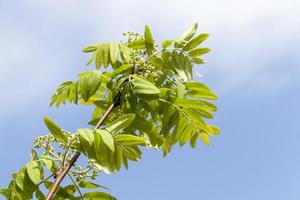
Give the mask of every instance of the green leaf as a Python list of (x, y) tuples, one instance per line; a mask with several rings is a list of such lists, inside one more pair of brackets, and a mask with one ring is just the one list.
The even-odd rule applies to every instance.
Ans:
[(130, 49), (126, 46), (122, 44), (119, 45), (122, 56), (127, 64), (128, 63), (130, 62)]
[(94, 131), (100, 135), (103, 141), (106, 145), (113, 153), (115, 149), (114, 143), (114, 140), (111, 134), (106, 130), (101, 130), (97, 129)]
[[(145, 118), (138, 115), (136, 115), (132, 123), (131, 123), (129, 128), (131, 132), (131, 129), (137, 129), (142, 132), (149, 134), (151, 131), (153, 127), (153, 126), (152, 122), (148, 119)], [(143, 100), (140, 101), (144, 108), (148, 106), (150, 106), (151, 105), (147, 104), (147, 101)], [(151, 115), (155, 115), (158, 113), (154, 113)], [(148, 109), (152, 109), (150, 108), (145, 108)], [(149, 111), (152, 112), (156, 112), (154, 111)]]
[(86, 53), (93, 52), (97, 50), (98, 48), (98, 46), (96, 45), (91, 45), (86, 47), (82, 50), (82, 51)]
[(191, 57), (195, 57), (200, 56), (207, 53), (211, 51), (209, 48), (205, 47), (206, 48), (197, 48), (190, 51), (188, 53)]
[(55, 194), (54, 198), (52, 199), (55, 200), (72, 199), (76, 199), (74, 198), (74, 194), (76, 191), (76, 187), (73, 185), (68, 185), (64, 187), (59, 187), (59, 188)]
[(90, 97), (94, 95), (97, 91), (100, 85), (101, 81), (101, 72), (97, 71), (89, 71), (91, 72), (87, 72), (80, 75), (79, 83), (80, 87), (80, 94), (84, 101), (88, 101)]
[[(95, 59), (97, 55), (97, 51), (95, 51), (89, 58), (87, 62), (86, 63), (87, 66), (91, 64)], [(99, 65), (99, 67), (100, 67), (100, 66)], [(96, 66), (96, 68), (97, 68), (97, 67)]]
[(23, 167), (16, 175), (14, 179), (15, 179), (16, 185), (23, 191), (25, 190), (26, 184), (24, 184), (26, 176), (25, 178), (26, 174), (27, 176), (26, 168)]
[(43, 193), (38, 189), (37, 188), (36, 194), (36, 198), (39, 200), (45, 200), (45, 197)]
[(145, 139), (141, 137), (133, 135), (127, 134), (119, 134), (114, 136), (114, 139), (116, 143), (121, 143), (123, 145), (144, 145), (145, 143)]
[(124, 157), (123, 155), (122, 160), (123, 158), (122, 162), (123, 160), (123, 164), (126, 170), (127, 168), (128, 170), (128, 161), (125, 155)]
[(186, 88), (190, 91), (187, 92), (187, 96), (188, 95), (192, 97), (208, 99), (214, 100), (217, 99), (216, 93), (215, 95), (205, 84), (197, 82), (192, 81), (192, 82), (185, 83)]
[(132, 68), (132, 64), (124, 64), (122, 65), (118, 68), (113, 71), (111, 75), (113, 77), (121, 73), (122, 72), (123, 72), (131, 68)]
[(200, 139), (207, 145), (209, 145), (210, 141), (208, 135), (206, 133), (202, 132), (199, 134)]
[(189, 90), (194, 90), (201, 91), (205, 90), (206, 91), (210, 91), (210, 90), (205, 84), (198, 82), (194, 81), (190, 81), (190, 82), (185, 83), (186, 88)]
[(96, 153), (93, 148), (94, 143), (96, 139), (95, 139), (93, 131), (90, 129), (78, 129), (77, 131), (79, 134), (79, 148), (81, 151), (83, 153), (89, 157), (90, 158), (94, 158)]
[(133, 84), (134, 88), (134, 92), (137, 94), (143, 94), (156, 95), (160, 94), (160, 90), (151, 82), (144, 78), (138, 75), (132, 75), (132, 78), (131, 83)]
[(106, 129), (110, 132), (115, 133), (124, 129), (130, 125), (134, 119), (135, 118), (135, 114), (129, 113), (131, 114), (125, 114), (120, 117), (116, 120), (110, 123), (111, 124), (106, 127)]
[(108, 194), (104, 192), (88, 192), (84, 194), (84, 199), (87, 200), (117, 200), (117, 199), (109, 194)]
[(174, 47), (176, 48), (180, 48), (184, 46), (195, 34), (197, 30), (198, 26), (198, 24), (196, 23), (194, 24), (187, 30), (175, 41)]
[(212, 128), (215, 134), (220, 134), (221, 132), (221, 131), (218, 127), (213, 125), (209, 125), (210, 128)]
[(117, 60), (119, 56), (120, 51), (119, 50), (119, 44), (115, 43), (110, 43), (110, 58), (112, 63), (114, 64)]
[(208, 123), (207, 127), (207, 131), (204, 133), (206, 133), (210, 136), (215, 136), (220, 134), (220, 129), (217, 127), (213, 125), (209, 125)]
[(171, 145), (170, 142), (167, 140), (165, 140), (162, 145), (163, 154), (164, 158), (168, 153), (170, 153), (172, 147), (172, 143)]
[(175, 82), (177, 86), (176, 90), (177, 89), (177, 91), (176, 91), (177, 93), (177, 97), (184, 98), (185, 92), (185, 85), (178, 80), (175, 81)]
[[(180, 139), (180, 144), (181, 146), (188, 140), (192, 137), (195, 132), (200, 130), (206, 132), (210, 131), (207, 129), (209, 129), (205, 122), (197, 111), (193, 110), (194, 107), (198, 106), (197, 109), (203, 108), (208, 109), (203, 105), (201, 105), (203, 101), (199, 100), (187, 99), (183, 99), (177, 98), (174, 104), (165, 100), (161, 99), (160, 100), (169, 104), (173, 105), (179, 112), (180, 110), (180, 119), (176, 126), (174, 130), (174, 139), (176, 140)], [(190, 104), (192, 103), (193, 105)]]
[(67, 137), (63, 132), (61, 128), (53, 122), (50, 118), (46, 117), (44, 117), (44, 122), (46, 125), (51, 134), (55, 137), (57, 141), (62, 143), (65, 144), (66, 144), (68, 139), (67, 138)]
[(199, 99), (186, 99), (185, 102), (191, 107), (196, 108), (200, 108), (198, 109), (202, 108), (208, 111), (213, 111), (213, 112), (217, 110), (217, 107), (213, 104), (207, 101)]
[(164, 54), (165, 58), (164, 59), (169, 61), (170, 65), (172, 66), (174, 71), (185, 81), (193, 80), (192, 79), (193, 76), (192, 69), (193, 68), (192, 64), (187, 56), (186, 56), (181, 52), (179, 53), (175, 51), (173, 51), (172, 54)]
[(146, 25), (145, 28), (144, 36), (145, 40), (145, 45), (147, 52), (148, 56), (152, 56), (151, 55), (154, 49), (154, 42), (150, 29), (148, 25)]
[(9, 190), (6, 188), (0, 188), (0, 194), (4, 196), (4, 197), (8, 197), (9, 193)]
[(191, 127), (195, 129), (197, 129), (197, 126), (195, 124), (187, 114), (182, 114), (181, 112), (179, 120), (174, 129), (172, 137), (173, 137), (174, 143), (178, 141), (186, 131), (188, 129)]
[(58, 168), (58, 166), (56, 164), (49, 155), (44, 155), (40, 157), (40, 159), (47, 169), (54, 173), (57, 172)]
[(195, 148), (197, 144), (198, 134), (199, 133), (195, 133), (191, 138), (190, 140), (190, 144), (192, 148)]
[(31, 161), (33, 161), (38, 160), (38, 156), (37, 152), (33, 149), (31, 149)]
[(176, 105), (188, 108), (201, 109), (207, 110), (210, 111), (216, 111), (216, 109), (217, 109), (215, 105), (206, 101), (198, 99), (192, 99), (180, 98), (176, 98), (175, 103)]
[(116, 148), (113, 158), (113, 162), (110, 163), (113, 163), (115, 170), (118, 171), (120, 170), (123, 158), (123, 151), (121, 147), (117, 145), (116, 144)]
[(102, 56), (102, 61), (105, 68), (107, 68), (110, 63), (110, 44), (108, 43), (104, 43), (102, 46), (101, 52)]
[(39, 162), (37, 161), (31, 161), (26, 164), (26, 169), (29, 177), (33, 183), (37, 185), (41, 179), (43, 175), (43, 172)]
[(77, 82), (70, 81), (66, 81), (59, 86), (52, 98), (50, 105), (51, 106), (55, 104), (57, 108), (61, 103), (65, 104), (68, 100), (69, 103), (73, 103), (72, 102), (76, 104), (78, 103), (78, 91)]
[(186, 44), (183, 48), (183, 50), (188, 51), (198, 46), (199, 45), (205, 40), (209, 37), (209, 34), (204, 33), (202, 34), (201, 34), (195, 37)]
[(78, 132), (80, 137), (89, 143), (90, 146), (93, 144), (94, 140), (93, 134), (91, 129), (83, 128), (85, 129), (78, 129), (77, 132)]
[(196, 125), (197, 125), (197, 128), (202, 130), (207, 131), (207, 127), (205, 122), (200, 116), (198, 113), (191, 109), (183, 108), (183, 110), (192, 122)]
[(100, 44), (98, 49), (96, 53), (95, 61), (95, 65), (96, 69), (100, 69), (100, 68), (103, 63), (102, 52), (102, 48), (103, 44)]
[(192, 57), (192, 61), (197, 64), (204, 64), (205, 62), (206, 61), (202, 59), (197, 57)]
[(162, 42), (162, 46), (164, 49), (167, 48), (172, 45), (173, 41), (174, 40), (166, 40)]
[(178, 113), (176, 109), (172, 106), (168, 105), (169, 106), (164, 106), (164, 109), (162, 119), (162, 125), (161, 132), (165, 137), (168, 136), (170, 129), (177, 123), (178, 119)]
[(32, 182), (27, 172), (26, 167), (23, 167), (14, 177), (14, 181), (17, 187), (15, 190), (16, 191), (11, 191), (14, 192), (19, 193), (19, 196), (21, 192), (21, 194), (23, 197), (23, 199), (32, 199), (33, 192), (34, 192), (36, 188), (36, 184)]
[(145, 40), (133, 40), (135, 41), (131, 41), (128, 45), (129, 48), (136, 49), (136, 50), (143, 49), (146, 47)]
[(103, 62), (102, 59), (102, 53), (103, 43), (98, 43), (94, 45), (91, 45), (83, 49), (83, 52), (88, 53), (93, 52), (93, 53), (89, 58), (86, 64), (87, 65), (88, 65), (93, 61), (95, 60), (95, 66), (98, 70)]
[(151, 64), (157, 67), (158, 68), (162, 68), (163, 66), (163, 62), (162, 58), (154, 56), (154, 58), (153, 56), (150, 60)]
[(179, 139), (179, 145), (182, 146), (189, 140), (190, 140), (193, 135), (194, 135), (197, 130), (198, 129), (196, 129), (192, 126), (187, 126), (184, 131), (180, 138)]
[(216, 100), (217, 98), (217, 97), (213, 92), (209, 91), (198, 91), (192, 90), (194, 91), (188, 91), (187, 94), (188, 96), (193, 97), (201, 98), (206, 99)]
[(133, 161), (137, 161), (141, 159), (141, 152), (137, 147), (133, 146), (129, 146), (123, 145), (123, 150), (124, 156), (128, 158), (128, 159)]
[(89, 189), (99, 188), (103, 188), (109, 190), (109, 189), (101, 185), (99, 185), (95, 183), (89, 182), (91, 181), (84, 180), (79, 183), (79, 187)]

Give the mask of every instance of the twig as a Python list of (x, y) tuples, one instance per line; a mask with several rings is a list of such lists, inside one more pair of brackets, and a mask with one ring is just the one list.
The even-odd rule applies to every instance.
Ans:
[(71, 176), (68, 172), (68, 175), (76, 188), (79, 193), (80, 196), (82, 200), (84, 200), (84, 198), (80, 190), (78, 185), (74, 179), (73, 180), (72, 174)]
[(54, 173), (51, 174), (51, 175), (44, 179), (39, 183), (36, 185), (38, 186), (42, 184), (43, 183), (48, 180), (56, 174)]
[[(78, 158), (81, 154), (80, 152), (76, 152), (71, 159), (68, 165), (64, 166), (59, 170), (60, 172), (57, 176), (55, 181), (52, 187), (49, 191), (45, 200), (51, 200), (58, 188), (60, 184), (66, 175), (77, 160)], [(114, 108), (120, 105), (121, 101), (121, 92), (118, 92), (114, 99), (112, 104), (111, 105), (107, 110), (94, 128), (93, 130), (97, 129), (101, 126), (105, 119), (110, 115)]]
[(62, 162), (61, 167), (63, 167), (64, 166), (67, 155), (68, 152), (72, 144), (78, 137), (79, 136), (75, 136), (70, 142), (65, 151)]

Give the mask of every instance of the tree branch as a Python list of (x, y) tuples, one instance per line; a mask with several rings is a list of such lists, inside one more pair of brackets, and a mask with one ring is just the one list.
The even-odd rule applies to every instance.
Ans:
[[(76, 152), (73, 156), (70, 161), (66, 166), (62, 166), (61, 169), (58, 170), (59, 174), (58, 174), (52, 187), (49, 191), (45, 200), (50, 200), (52, 199), (60, 184), (64, 178), (71, 168), (75, 163), (81, 154), (80, 152)], [(120, 105), (121, 101), (121, 92), (118, 92), (115, 97), (112, 104), (110, 106), (104, 114), (100, 119), (97, 124), (94, 128), (93, 130), (98, 129), (103, 123), (106, 118), (110, 115), (114, 108)]]

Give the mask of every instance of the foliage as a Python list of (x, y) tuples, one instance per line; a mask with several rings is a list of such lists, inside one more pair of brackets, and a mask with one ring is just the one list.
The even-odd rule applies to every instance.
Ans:
[[(211, 51), (206, 47), (199, 47), (209, 34), (203, 34), (196, 35), (197, 24), (195, 24), (176, 40), (164, 40), (160, 47), (153, 38), (149, 26), (145, 26), (145, 31), (143, 35), (131, 32), (124, 33), (126, 40), (119, 43), (98, 43), (84, 48), (83, 52), (91, 54), (86, 64), (96, 69), (79, 74), (77, 80), (64, 82), (58, 88), (54, 94), (50, 105), (58, 107), (62, 104), (71, 103), (93, 106), (94, 110), (89, 125), (95, 126), (99, 120), (114, 101), (115, 97), (119, 94), (120, 100), (118, 105), (106, 118), (100, 129), (82, 128), (73, 133), (65, 131), (46, 116), (44, 120), (45, 124), (49, 130), (50, 134), (36, 138), (34, 142), (35, 148), (31, 154), (31, 159), (19, 172), (12, 174), (12, 180), (6, 189), (1, 189), (0, 193), (8, 199), (30, 199), (34, 196), (38, 199), (46, 199), (42, 191), (50, 188), (53, 184), (51, 178), (57, 176), (62, 168), (69, 162), (74, 152), (79, 152), (87, 158), (86, 167), (81, 167), (78, 163), (67, 173), (73, 183), (66, 186), (60, 186), (53, 199), (94, 199), (111, 200), (116, 198), (102, 190), (108, 189), (90, 181), (97, 177), (100, 172), (111, 173), (118, 172), (122, 166), (128, 169), (128, 161), (137, 161), (141, 159), (141, 147), (153, 148), (162, 150), (164, 156), (170, 153), (173, 146), (178, 143), (181, 147), (188, 142), (194, 149), (198, 140), (202, 140), (205, 144), (209, 144), (210, 138), (221, 132), (215, 125), (208, 124), (208, 120), (213, 118), (213, 113), (218, 109), (209, 101), (218, 99), (216, 95), (204, 84), (193, 80), (193, 66), (206, 62), (200, 56)], [(80, 188), (94, 190), (83, 195)], [(101, 72), (103, 68), (108, 70)]]

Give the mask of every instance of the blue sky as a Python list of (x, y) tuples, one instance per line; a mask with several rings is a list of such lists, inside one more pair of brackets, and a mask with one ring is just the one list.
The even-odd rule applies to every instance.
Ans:
[(239, 1), (235, 0), (203, 1), (199, 0), (121, 1), (72, 0), (58, 1), (49, 0), (41, 1), (34, 0), (8, 1), (0, 0), (0, 85), (2, 85), (0, 103), (0, 165), (1, 173), (0, 186), (4, 186), (9, 182), (11, 172), (18, 170), (29, 158), (29, 153), (34, 137), (48, 132), (42, 122), (42, 116), (48, 115), (64, 128), (73, 131), (79, 127), (84, 127), (90, 116), (90, 108), (67, 106), (57, 109), (48, 107), (51, 95), (59, 83), (76, 78), (77, 73), (88, 70), (84, 65), (87, 58), (80, 50), (88, 44), (104, 41), (117, 41), (122, 37), (121, 33), (129, 30), (143, 32), (144, 24), (149, 24), (155, 38), (159, 41), (176, 38), (188, 27), (195, 22), (199, 23), (200, 31), (210, 33), (211, 37), (205, 44), (211, 48), (212, 52), (206, 56), (207, 63), (196, 68), (197, 72), (204, 75), (195, 79), (208, 83), (219, 96), (218, 104), (219, 110), (214, 121), (222, 130), (222, 135), (213, 139), (211, 145), (207, 147), (201, 144), (194, 150), (187, 146), (183, 148), (175, 148), (167, 158), (162, 158), (161, 153), (145, 150), (142, 161), (138, 163), (131, 163), (129, 171), (123, 170), (118, 174), (100, 176), (98, 182), (111, 188), (111, 193), (123, 200), (171, 199), (175, 200), (190, 199), (221, 200), (300, 200), (300, 133), (298, 128), (300, 107), (300, 61), (298, 54), (300, 43), (300, 2), (296, 0)]

